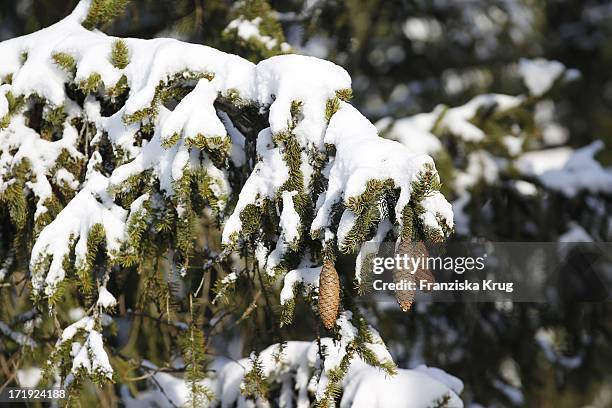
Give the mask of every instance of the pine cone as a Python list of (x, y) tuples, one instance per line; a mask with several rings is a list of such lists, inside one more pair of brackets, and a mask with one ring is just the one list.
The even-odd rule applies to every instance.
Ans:
[[(395, 290), (395, 295), (398, 302), (403, 312), (405, 312), (409, 310), (414, 300), (415, 294), (415, 290), (407, 290)], [(414, 275), (407, 270), (403, 269), (393, 269), (393, 279), (396, 284), (403, 282), (407, 283), (415, 281)]]
[[(402, 269), (393, 269), (393, 278), (395, 283), (399, 283), (403, 281), (410, 282), (416, 282), (417, 288), (421, 280), (434, 283), (434, 278), (431, 270), (424, 265), (420, 264), (415, 273), (410, 273), (410, 270)], [(422, 257), (424, 261), (429, 254), (423, 242), (417, 242), (401, 241), (395, 254), (402, 256), (406, 254), (409, 258), (416, 257), (414, 258)], [(415, 297), (415, 290), (396, 290), (395, 294), (401, 309), (405, 312), (410, 309)]]
[(335, 323), (339, 313), (340, 295), (340, 288), (339, 277), (333, 263), (329, 261), (324, 261), (319, 280), (319, 286), (318, 307), (322, 322), (326, 329), (331, 329)]
[[(429, 283), (434, 283), (435, 279), (431, 270), (426, 265), (422, 265), (421, 267), (417, 269), (414, 275), (418, 288), (421, 280), (423, 280)], [(419, 241), (420, 242), (415, 242), (404, 244), (404, 246), (413, 251), (412, 256), (418, 257), (422, 257), (424, 263), (429, 255), (428, 251), (426, 247), (423, 242)], [(401, 253), (408, 253), (410, 257), (410, 253), (406, 251)], [(403, 243), (404, 242), (400, 243), (400, 248)]]

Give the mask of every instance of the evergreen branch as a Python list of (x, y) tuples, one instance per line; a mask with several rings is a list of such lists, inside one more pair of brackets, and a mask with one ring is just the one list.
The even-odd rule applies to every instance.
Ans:
[(90, 30), (94, 28), (109, 24), (114, 19), (124, 12), (129, 0), (93, 0), (86, 17), (82, 24), (86, 28)]

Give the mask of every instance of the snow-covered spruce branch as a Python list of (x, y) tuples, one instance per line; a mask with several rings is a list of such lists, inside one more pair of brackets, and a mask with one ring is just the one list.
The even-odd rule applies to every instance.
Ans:
[[(32, 34), (0, 43), (0, 201), (15, 231), (13, 249), (19, 254), (28, 254), (33, 291), (39, 303), (57, 306), (64, 287), (71, 281), (91, 300), (87, 316), (65, 329), (50, 362), (66, 384), (84, 375), (102, 381), (112, 378), (113, 371), (103, 346), (101, 332), (107, 312), (118, 302), (105, 286), (115, 270), (145, 263), (148, 240), (172, 251), (179, 268), (187, 272), (195, 244), (197, 219), (206, 212), (221, 224), (224, 253), (246, 249), (254, 252), (260, 267), (272, 282), (299, 268), (320, 268), (320, 275), (308, 278), (319, 284), (308, 300), (318, 310), (327, 328), (337, 327), (342, 308), (338, 285), (352, 283), (338, 277), (334, 264), (336, 253), (356, 253), (365, 241), (388, 239), (440, 241), (453, 230), (452, 208), (439, 191), (440, 181), (431, 156), (414, 153), (396, 142), (380, 138), (375, 127), (349, 103), (352, 81), (344, 69), (325, 60), (295, 55), (276, 56), (254, 64), (245, 59), (204, 46), (162, 38), (150, 40), (113, 38), (89, 27), (96, 1), (82, 0), (71, 15), (52, 26)], [(366, 347), (374, 334), (359, 316), (360, 323), (349, 341), (340, 334), (346, 358), (329, 376), (328, 383), (316, 397), (327, 402), (356, 356), (391, 373), (396, 369), (390, 360), (381, 361)], [(234, 285), (239, 275), (219, 282)], [(287, 312), (282, 322), (289, 325), (292, 313)]]

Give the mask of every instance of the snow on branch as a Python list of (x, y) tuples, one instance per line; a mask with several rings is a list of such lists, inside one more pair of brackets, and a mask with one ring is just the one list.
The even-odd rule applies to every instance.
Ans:
[[(325, 277), (337, 287), (339, 280), (333, 264), (336, 252), (352, 253), (382, 230), (401, 240), (443, 240), (454, 227), (452, 208), (439, 191), (441, 184), (431, 156), (415, 154), (398, 143), (380, 138), (375, 127), (347, 101), (351, 98), (351, 78), (344, 69), (328, 61), (299, 55), (278, 55), (257, 63), (205, 46), (164, 38), (147, 40), (112, 37), (91, 28), (104, 23), (123, 3), (82, 0), (71, 15), (44, 30), (0, 43), (0, 203), (7, 208), (18, 235), (27, 232), (31, 221), (35, 224), (31, 245), (30, 269), (35, 296), (54, 305), (68, 276), (87, 296), (98, 290), (97, 314), (116, 303), (105, 285), (112, 270), (144, 262), (147, 236), (154, 237), (173, 252), (173, 263), (186, 272), (196, 244), (198, 217), (210, 213), (221, 226), (223, 253), (256, 247), (258, 262), (273, 279), (307, 265), (315, 269), (326, 261)], [(83, 327), (79, 348), (71, 351), (77, 365), (71, 370), (109, 377), (111, 370), (104, 357), (100, 332), (89, 323)], [(311, 277), (286, 275), (292, 293), (299, 281), (316, 288), (314, 271)], [(330, 309), (330, 323), (340, 327), (351, 312)], [(353, 348), (368, 355), (365, 330)], [(339, 305), (339, 289), (328, 293), (335, 297), (330, 305)], [(338, 370), (332, 370), (332, 383), (340, 381)], [(235, 278), (220, 284), (235, 285)], [(284, 290), (283, 299), (288, 304), (289, 295)]]
[[(346, 377), (335, 390), (341, 395), (339, 407), (405, 406), (409, 402), (411, 406), (433, 406), (445, 400), (446, 406), (459, 407), (464, 406), (458, 396), (464, 387), (462, 381), (442, 370), (421, 365), (413, 369), (398, 369), (397, 375), (390, 377), (384, 372), (369, 365), (358, 356), (350, 360)], [(279, 386), (280, 392), (267, 402), (276, 406), (304, 408), (311, 407), (311, 400), (326, 381), (320, 371), (323, 363), (317, 342), (290, 341), (282, 344), (275, 344), (264, 349), (257, 357), (259, 368), (267, 383)], [(213, 377), (203, 381), (203, 385), (215, 391), (216, 398), (213, 403), (223, 407), (228, 406), (246, 407), (251, 403), (242, 392), (245, 377), (253, 370), (253, 358), (245, 358), (235, 361), (218, 356), (211, 366), (215, 368), (216, 373)], [(180, 407), (188, 400), (188, 383), (168, 373), (156, 372), (148, 389), (131, 396), (126, 388), (122, 389), (123, 399), (127, 407), (139, 407), (153, 402), (167, 406), (173, 406), (167, 400)], [(343, 355), (343, 349), (330, 338), (323, 338), (320, 343), (328, 357), (335, 359)], [(321, 400), (318, 406), (327, 406)]]

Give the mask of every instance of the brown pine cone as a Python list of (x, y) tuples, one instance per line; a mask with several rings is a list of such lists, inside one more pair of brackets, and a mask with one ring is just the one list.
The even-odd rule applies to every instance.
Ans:
[[(415, 273), (411, 275), (410, 270), (400, 269), (394, 269), (393, 274), (394, 283), (398, 283), (402, 281), (415, 282), (416, 287), (420, 287), (420, 281), (422, 280), (433, 283), (434, 279), (432, 272), (426, 265), (420, 264)], [(395, 254), (403, 256), (405, 253), (410, 258), (423, 258), (423, 263), (428, 255), (428, 251), (423, 242), (417, 242), (401, 241)], [(410, 309), (415, 297), (415, 290), (396, 290), (395, 294), (401, 309), (405, 312)]]
[(340, 286), (339, 277), (333, 263), (329, 261), (324, 261), (319, 280), (319, 286), (318, 307), (322, 322), (326, 329), (331, 329), (334, 325), (339, 313), (340, 297)]
[[(400, 253), (402, 254), (406, 253), (410, 256), (421, 257), (424, 263), (429, 255), (428, 250), (422, 241), (416, 242), (406, 242), (402, 241), (399, 246), (398, 251), (404, 251)], [(435, 279), (431, 270), (426, 265), (422, 265), (421, 267), (417, 269), (414, 275), (418, 288), (420, 285), (420, 281), (423, 280), (427, 281), (429, 283), (434, 283)], [(403, 244), (404, 250), (400, 249)]]
[[(399, 290), (395, 289), (395, 295), (401, 309), (405, 312), (409, 310), (414, 300), (415, 294), (415, 290)], [(398, 284), (403, 281), (404, 282), (414, 282), (414, 275), (407, 270), (403, 269), (393, 269), (393, 279), (396, 284)]]

